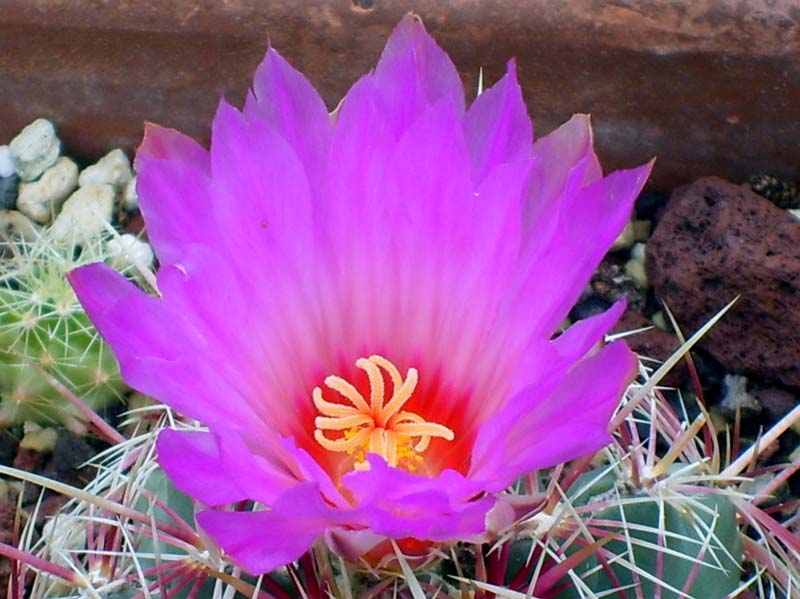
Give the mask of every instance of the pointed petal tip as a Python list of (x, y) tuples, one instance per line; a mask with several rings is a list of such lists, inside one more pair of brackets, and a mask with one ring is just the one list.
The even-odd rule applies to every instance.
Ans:
[(139, 171), (145, 168), (146, 161), (150, 159), (163, 160), (171, 160), (185, 162), (192, 162), (205, 169), (208, 159), (206, 150), (197, 141), (175, 129), (150, 122), (145, 122), (143, 139), (136, 151), (134, 166), (135, 170)]
[(506, 75), (512, 77), (515, 81), (517, 77), (517, 65), (516, 58), (510, 58), (506, 64)]

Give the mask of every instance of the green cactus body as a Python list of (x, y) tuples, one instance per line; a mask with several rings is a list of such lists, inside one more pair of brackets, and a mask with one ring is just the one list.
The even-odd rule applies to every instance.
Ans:
[(52, 376), (94, 410), (101, 412), (121, 399), (127, 388), (120, 378), (117, 362), (86, 316), (66, 278), (66, 273), (77, 265), (102, 259), (96, 248), (84, 248), (77, 261), (73, 257), (77, 248), (60, 248), (49, 244), (45, 237), (30, 245), (17, 248), (11, 258), (3, 260), (0, 272), (0, 428), (31, 421), (44, 425), (60, 424), (75, 430), (83, 429), (81, 415), (41, 373), (37, 366)]

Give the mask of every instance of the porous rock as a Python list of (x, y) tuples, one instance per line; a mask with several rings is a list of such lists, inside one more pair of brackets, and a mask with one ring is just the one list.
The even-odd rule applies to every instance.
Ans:
[(115, 193), (113, 188), (109, 185), (91, 185), (78, 188), (64, 203), (61, 211), (51, 226), (51, 233), (54, 240), (63, 243), (80, 243), (100, 233), (111, 220), (113, 211)]
[(60, 157), (54, 165), (47, 169), (37, 181), (20, 184), (17, 205), (18, 210), (38, 223), (43, 224), (49, 222), (56, 214), (64, 201), (77, 186), (78, 176), (78, 167), (73, 161), (66, 157)]
[(88, 167), (81, 172), (77, 183), (82, 187), (90, 185), (104, 184), (111, 185), (118, 192), (123, 191), (133, 176), (131, 168), (130, 162), (124, 152), (120, 149), (114, 149), (101, 158), (98, 162)]
[(34, 121), (23, 129), (10, 143), (10, 152), (18, 175), (22, 181), (32, 181), (38, 178), (44, 171), (55, 163), (60, 153), (60, 143), (53, 125), (50, 121), (41, 118)]
[(698, 180), (689, 186), (674, 191), (666, 210), (648, 244), (646, 261), (648, 277), (658, 297), (667, 303), (685, 332), (692, 333), (735, 297), (739, 296), (738, 303), (710, 330), (700, 345), (729, 372), (741, 373), (758, 382), (776, 382), (792, 388), (800, 388), (800, 232), (800, 222), (755, 193), (747, 186), (738, 186), (718, 178), (711, 177)]

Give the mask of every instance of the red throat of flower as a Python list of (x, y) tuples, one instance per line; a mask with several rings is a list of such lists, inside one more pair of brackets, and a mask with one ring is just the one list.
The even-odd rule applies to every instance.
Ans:
[[(342, 452), (352, 457), (352, 468), (358, 470), (369, 469), (366, 453), (374, 453), (383, 457), (390, 466), (403, 468), (411, 472), (417, 471), (432, 438), (440, 438), (451, 442), (455, 437), (453, 430), (441, 424), (427, 421), (417, 413), (402, 409), (413, 395), (418, 383), (418, 371), (414, 368), (409, 368), (404, 379), (393, 362), (377, 355), (373, 355), (368, 358), (359, 358), (355, 365), (366, 373), (369, 383), (369, 400), (365, 398), (353, 384), (338, 376), (328, 376), (325, 380), (325, 385), (346, 400), (350, 405), (324, 400), (321, 387), (315, 387), (312, 396), (314, 404), (321, 415), (315, 418), (314, 438), (321, 447), (332, 452)], [(392, 393), (387, 398), (383, 371), (387, 374), (392, 385)], [(327, 437), (329, 431), (337, 434), (335, 438)]]

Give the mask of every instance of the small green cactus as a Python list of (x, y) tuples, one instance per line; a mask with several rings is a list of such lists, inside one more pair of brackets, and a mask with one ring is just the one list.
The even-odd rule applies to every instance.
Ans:
[(42, 369), (63, 384), (95, 411), (100, 411), (121, 400), (126, 388), (120, 377), (116, 360), (89, 321), (66, 278), (68, 272), (79, 265), (104, 259), (101, 239), (84, 242), (81, 247), (57, 245), (44, 233), (34, 241), (7, 246), (11, 255), (0, 260), (0, 428), (30, 421), (45, 425), (60, 424), (81, 432), (84, 427), (79, 412), (67, 402), (42, 374)]

